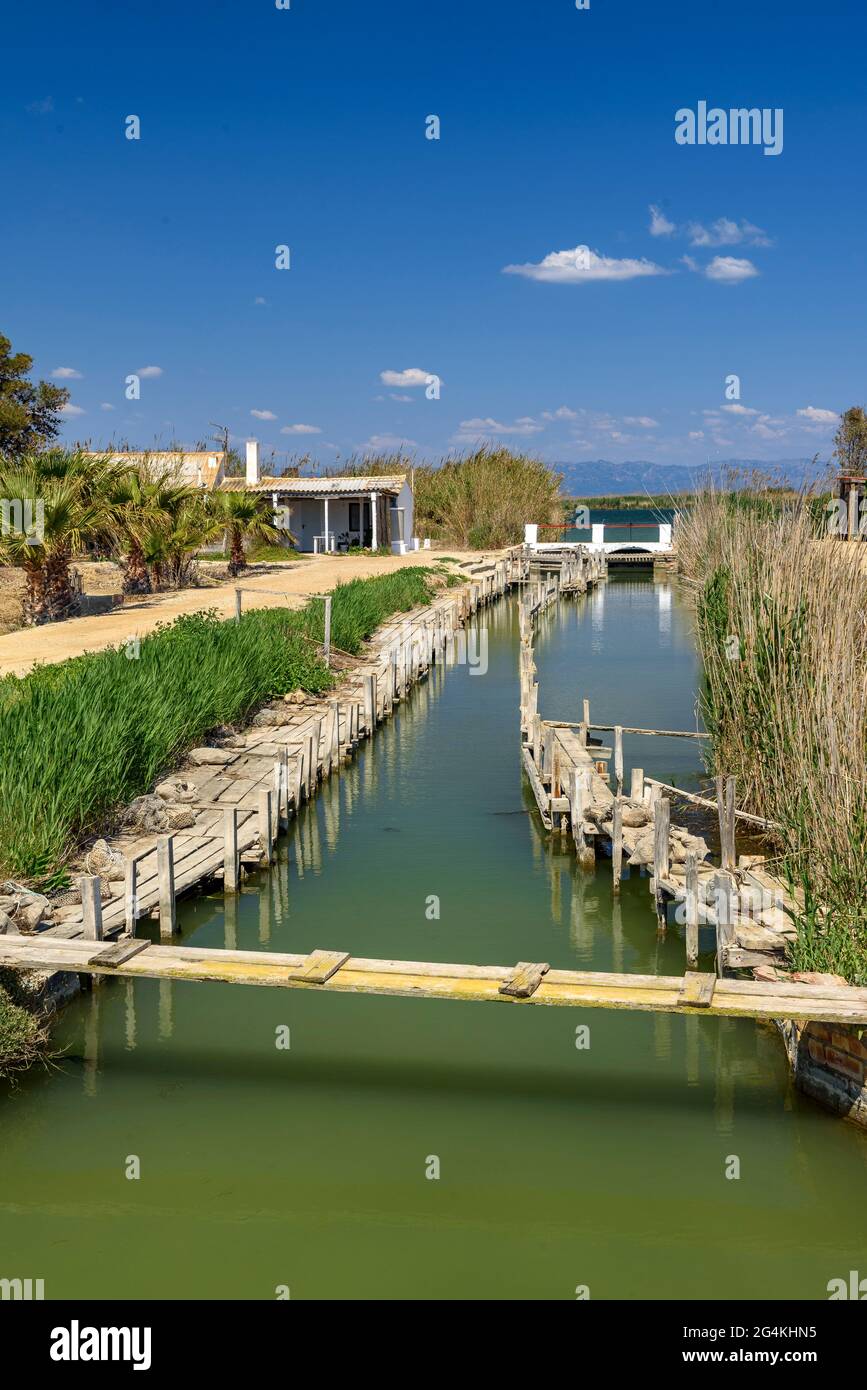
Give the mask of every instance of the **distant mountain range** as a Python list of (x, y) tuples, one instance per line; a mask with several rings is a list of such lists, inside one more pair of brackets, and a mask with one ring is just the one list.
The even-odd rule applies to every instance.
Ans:
[(644, 494), (656, 495), (691, 491), (697, 480), (710, 474), (719, 484), (732, 469), (743, 475), (738, 485), (744, 485), (753, 471), (758, 471), (782, 485), (800, 487), (802, 483), (824, 476), (828, 467), (827, 461), (814, 464), (811, 458), (777, 460), (773, 462), (749, 459), (718, 460), (710, 464), (693, 466), (664, 465), (641, 460), (615, 463), (602, 459), (584, 462), (551, 464), (552, 469), (563, 474), (562, 494), (573, 497)]

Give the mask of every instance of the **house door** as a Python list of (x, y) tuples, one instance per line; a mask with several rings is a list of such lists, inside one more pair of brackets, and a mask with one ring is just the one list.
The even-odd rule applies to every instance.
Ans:
[(372, 528), (369, 502), (348, 502), (348, 527), (350, 544), (358, 544), (369, 547), (372, 543)]

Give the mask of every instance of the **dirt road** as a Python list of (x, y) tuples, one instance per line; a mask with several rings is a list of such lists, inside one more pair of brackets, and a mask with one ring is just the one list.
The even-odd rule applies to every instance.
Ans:
[[(37, 663), (56, 663), (86, 652), (121, 645), (134, 636), (144, 636), (162, 622), (170, 622), (182, 614), (214, 608), (227, 619), (235, 613), (235, 580), (220, 586), (186, 590), (135, 600), (112, 612), (0, 635), (0, 675), (25, 674)], [(330, 592), (339, 582), (389, 573), (408, 566), (437, 564), (437, 552), (425, 551), (401, 556), (372, 557), (348, 556), (340, 558), (312, 557), (296, 564), (252, 566), (238, 582), (243, 589), (243, 607), (302, 606), (310, 594)], [(457, 558), (481, 560), (480, 554), (450, 550), (448, 554)]]

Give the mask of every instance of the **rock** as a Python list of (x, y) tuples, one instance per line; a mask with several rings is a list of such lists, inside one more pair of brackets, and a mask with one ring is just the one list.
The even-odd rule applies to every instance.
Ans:
[(19, 934), (19, 930), (14, 921), (5, 911), (0, 911), (0, 935), (8, 934), (13, 935)]
[(195, 782), (180, 778), (170, 778), (157, 785), (154, 790), (154, 794), (166, 802), (181, 803), (192, 803), (198, 798), (198, 787)]
[(708, 857), (709, 851), (707, 844), (701, 837), (693, 836), (681, 830), (677, 839), (673, 831), (670, 846), (671, 860), (675, 863), (685, 863), (688, 853), (694, 852), (700, 862)]
[(257, 726), (277, 726), (286, 724), (287, 718), (284, 710), (266, 708), (257, 713), (253, 720), (253, 724)]
[(166, 807), (168, 830), (175, 831), (191, 827), (196, 824), (197, 814), (189, 806), (170, 806)]
[(192, 749), (188, 756), (189, 760), (197, 765), (208, 766), (222, 766), (232, 761), (235, 756), (234, 752), (218, 748), (206, 747)]
[(628, 860), (629, 865), (649, 864), (653, 862), (654, 848), (654, 835), (650, 833), (641, 836), (636, 840), (633, 851)]
[(794, 981), (808, 984), (834, 986), (846, 986), (847, 982), (842, 976), (836, 974), (811, 971), (805, 972), (795, 972), (789, 977)]
[(624, 827), (633, 828), (641, 827), (650, 823), (651, 817), (649, 809), (640, 803), (632, 801), (624, 801), (622, 812), (622, 822)]
[(777, 967), (770, 965), (761, 965), (753, 969), (753, 978), (760, 981), (772, 982), (788, 978), (787, 972)]

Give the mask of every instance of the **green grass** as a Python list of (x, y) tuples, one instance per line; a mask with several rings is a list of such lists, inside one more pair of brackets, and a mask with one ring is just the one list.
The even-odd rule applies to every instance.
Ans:
[[(324, 603), (315, 599), (302, 610), (252, 610), (236, 623), (206, 612), (184, 616), (141, 640), (138, 657), (128, 658), (125, 648), (90, 654), (0, 681), (0, 733), (4, 752), (0, 764), (0, 875), (54, 886), (65, 881), (64, 864), (81, 836), (99, 827), (117, 809), (145, 791), (192, 746), (219, 724), (242, 722), (269, 699), (300, 687), (317, 694), (334, 682), (319, 653), (324, 627)], [(432, 582), (426, 570), (412, 566), (390, 575), (338, 585), (332, 599), (332, 643), (345, 652), (358, 653), (364, 640), (391, 615), (429, 602)]]
[(0, 972), (0, 1079), (6, 1079), (13, 1073), (26, 1067), (44, 1053), (45, 1039), (45, 1030), (38, 1018), (21, 1004), (20, 982), (13, 971)]

